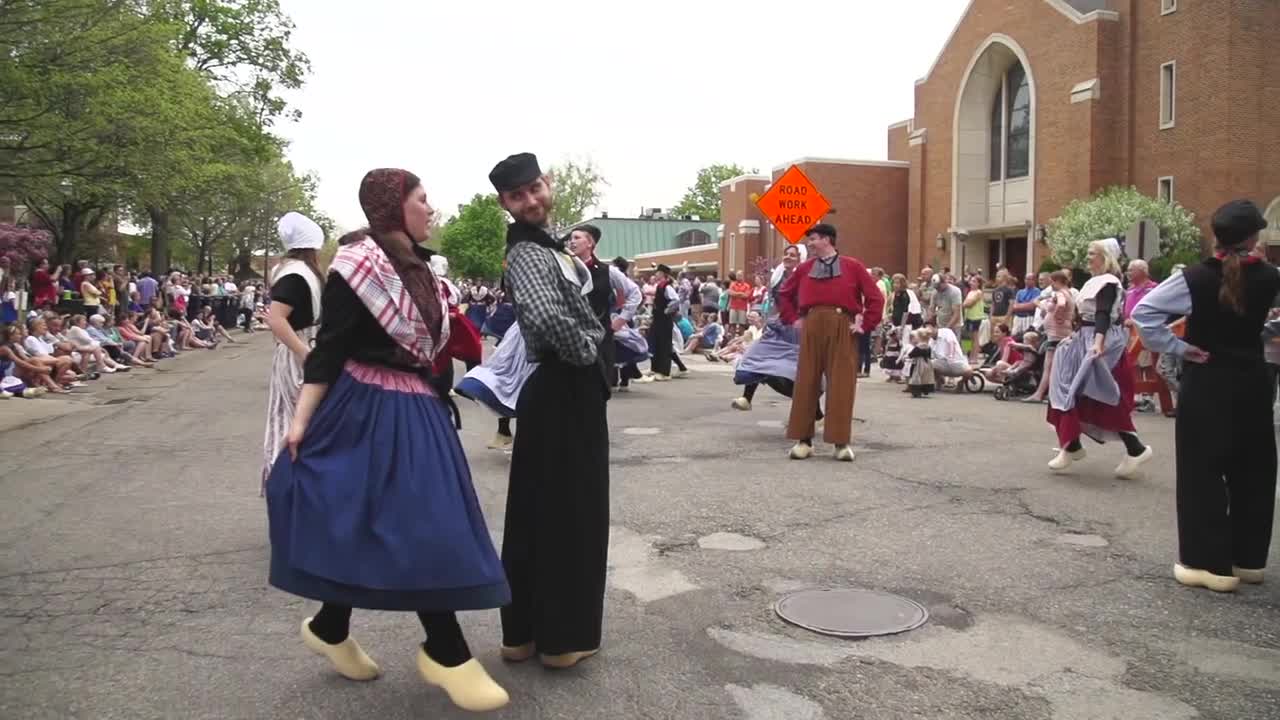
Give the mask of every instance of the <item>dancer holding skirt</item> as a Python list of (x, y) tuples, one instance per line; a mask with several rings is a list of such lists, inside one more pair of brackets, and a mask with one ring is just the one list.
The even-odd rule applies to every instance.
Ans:
[(266, 322), (276, 339), (269, 381), (263, 467), (260, 480), (260, 494), (265, 495), (266, 478), (284, 446), (284, 440), (294, 416), (297, 398), (303, 382), (303, 364), (309, 352), (316, 324), (320, 321), (323, 275), (318, 265), (317, 251), (324, 243), (323, 230), (312, 220), (296, 212), (289, 212), (278, 221), (279, 238), (286, 249), (286, 257), (272, 273), (271, 305)]
[(443, 688), (455, 705), (468, 710), (491, 710), (507, 704), (508, 695), (472, 656), (454, 612), (502, 607), (511, 596), (477, 501), (466, 459), (444, 404), (432, 387), (429, 367), (448, 342), (447, 298), (416, 243), (427, 240), (432, 212), (418, 178), (405, 170), (381, 169), (366, 174), (358, 196), (370, 225), (365, 237), (342, 247), (333, 262), (322, 300), (323, 322), (304, 369), (304, 383), (287, 441), (288, 450), (278, 458), (267, 483), (271, 547), (270, 584), (287, 592), (324, 603), (315, 616), (304, 621), (300, 632), (307, 647), (329, 659), (340, 674), (355, 681), (375, 678), (380, 670), (349, 633), (352, 608), (417, 612), (427, 637), (416, 653), (418, 670), (427, 683)]
[(1124, 292), (1120, 280), (1120, 244), (1113, 238), (1090, 243), (1087, 252), (1088, 270), (1092, 276), (1080, 292), (1078, 303), (1081, 327), (1060, 344), (1055, 355), (1047, 421), (1056, 428), (1060, 451), (1047, 465), (1054, 471), (1062, 471), (1087, 455), (1080, 438), (1084, 434), (1099, 443), (1118, 438), (1125, 444), (1126, 456), (1114, 472), (1117, 477), (1128, 479), (1136, 477), (1142, 465), (1153, 457), (1153, 450), (1139, 440), (1133, 421), (1135, 377), (1126, 354), (1129, 336), (1121, 322)]

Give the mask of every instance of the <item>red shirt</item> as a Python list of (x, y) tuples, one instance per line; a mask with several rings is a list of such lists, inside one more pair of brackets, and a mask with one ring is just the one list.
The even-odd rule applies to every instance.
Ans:
[(729, 291), (733, 293), (743, 293), (743, 297), (730, 296), (728, 307), (731, 310), (744, 311), (748, 309), (753, 286), (744, 281), (736, 281), (730, 284)]
[(33, 297), (33, 303), (37, 307), (46, 303), (56, 303), (58, 295), (56, 284), (52, 279), (49, 272), (41, 269), (35, 270), (31, 279), (31, 286)]
[(781, 321), (789, 325), (815, 307), (828, 306), (844, 308), (853, 317), (863, 314), (863, 331), (868, 332), (878, 326), (882, 319), (885, 302), (884, 294), (861, 262), (851, 257), (839, 256), (840, 275), (834, 278), (822, 279), (811, 278), (809, 274), (817, 259), (812, 258), (800, 264), (792, 274), (783, 282), (778, 291), (778, 305)]

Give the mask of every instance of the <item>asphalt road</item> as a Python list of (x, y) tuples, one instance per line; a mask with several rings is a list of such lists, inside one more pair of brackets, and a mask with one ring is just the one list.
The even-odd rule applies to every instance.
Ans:
[[(462, 616), (473, 650), (514, 698), (498, 718), (779, 718), (1022, 718), (1152, 720), (1280, 718), (1280, 575), (1228, 597), (1180, 587), (1170, 578), (1175, 542), (1171, 420), (1140, 417), (1139, 428), (1158, 453), (1145, 480), (1121, 481), (1110, 477), (1122, 449), (1099, 447), (1068, 476), (1045, 471), (1054, 441), (1040, 408), (968, 395), (913, 401), (876, 379), (859, 385), (854, 464), (836, 464), (824, 453), (804, 463), (788, 461), (782, 428), (788, 406), (763, 388), (750, 414), (729, 409), (736, 394), (725, 368), (695, 361), (689, 379), (642, 387), (611, 402), (613, 530), (605, 648), (599, 656), (566, 673), (500, 663), (496, 611)], [(296, 627), (314, 606), (267, 587), (266, 515), (257, 491), (269, 340), (260, 334), (248, 344), (177, 359), (167, 370), (117, 376), (74, 399), (0, 400), (0, 718), (281, 718), (452, 718), (465, 716), (418, 679), (412, 660), (421, 631), (412, 615), (358, 612), (353, 629), (385, 674), (366, 685), (344, 681), (302, 647)], [(862, 641), (834, 641), (782, 623), (772, 613), (773, 602), (795, 589), (845, 586), (887, 590), (918, 600), (934, 614), (926, 627), (900, 636)], [(494, 426), (485, 412), (467, 404), (462, 435), (491, 528), (501, 528), (509, 456), (483, 448)]]

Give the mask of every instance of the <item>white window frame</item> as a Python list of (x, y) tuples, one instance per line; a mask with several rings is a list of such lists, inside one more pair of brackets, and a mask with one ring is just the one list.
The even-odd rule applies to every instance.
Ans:
[(1177, 0), (1160, 0), (1161, 4), (1161, 14), (1162, 16), (1171, 14), (1177, 11)]
[[(1172, 204), (1174, 200), (1175, 185), (1173, 176), (1164, 176), (1157, 179), (1157, 192), (1156, 196), (1160, 201)], [(1167, 184), (1168, 191), (1166, 198), (1164, 191)]]
[[(1176, 61), (1161, 63), (1159, 81), (1159, 126), (1161, 130), (1173, 128), (1176, 124), (1176, 101), (1177, 67)], [(1166, 119), (1166, 97), (1168, 101), (1168, 119)], [(1166, 69), (1168, 69), (1168, 85), (1166, 89)]]

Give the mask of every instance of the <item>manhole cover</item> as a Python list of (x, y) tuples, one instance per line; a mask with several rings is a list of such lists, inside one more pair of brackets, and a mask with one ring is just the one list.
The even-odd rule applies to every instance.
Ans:
[(896, 634), (916, 629), (925, 623), (929, 616), (925, 607), (910, 599), (878, 591), (858, 589), (839, 589), (835, 590), (806, 590), (787, 595), (776, 603), (774, 609), (778, 616), (789, 623), (823, 635), (850, 638), (858, 638)]

